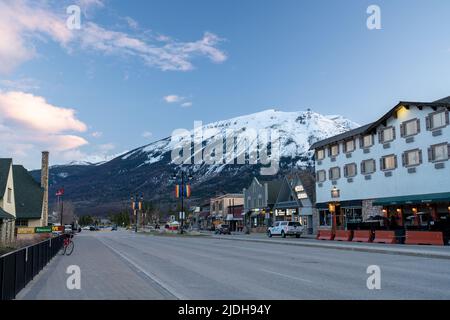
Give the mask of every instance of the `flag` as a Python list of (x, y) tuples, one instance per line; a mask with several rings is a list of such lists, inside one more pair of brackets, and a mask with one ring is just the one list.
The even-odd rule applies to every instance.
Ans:
[(191, 196), (191, 189), (190, 185), (185, 184), (187, 185), (185, 185), (185, 190), (184, 195), (187, 199), (188, 198)]
[(58, 189), (56, 193), (56, 196), (63, 196), (64, 194), (64, 188), (60, 188), (62, 189)]
[(180, 197), (180, 185), (177, 184), (175, 187), (175, 197), (178, 198)]
[(184, 184), (186, 185), (178, 185), (178, 183), (175, 187), (175, 196), (176, 198), (180, 198), (181, 195), (183, 195), (183, 197), (188, 198), (191, 196), (191, 189), (190, 185)]

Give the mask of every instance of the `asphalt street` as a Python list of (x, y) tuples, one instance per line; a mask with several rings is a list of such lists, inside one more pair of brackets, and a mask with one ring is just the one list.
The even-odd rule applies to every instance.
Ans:
[[(263, 299), (450, 299), (450, 260), (374, 253), (346, 251), (332, 249), (294, 246), (244, 241), (229, 241), (206, 236), (188, 237), (174, 237), (136, 234), (127, 231), (107, 232), (94, 232), (84, 231), (75, 237), (75, 250), (71, 256), (58, 256), (18, 295), (17, 299)], [(375, 264), (381, 269), (381, 290), (368, 290), (366, 283), (368, 278), (367, 267)], [(68, 289), (65, 282), (70, 275), (65, 272), (70, 265), (80, 266), (81, 275), (81, 289)]]

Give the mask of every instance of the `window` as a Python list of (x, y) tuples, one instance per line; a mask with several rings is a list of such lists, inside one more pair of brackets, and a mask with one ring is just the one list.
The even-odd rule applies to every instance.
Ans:
[(372, 146), (373, 144), (373, 138), (372, 134), (368, 134), (370, 135), (366, 135), (361, 138), (361, 142), (360, 144), (362, 148), (368, 148)]
[(331, 226), (332, 221), (332, 217), (330, 212), (327, 210), (320, 210), (319, 213), (319, 225), (322, 226)]
[(355, 142), (352, 138), (352, 140), (349, 140), (345, 141), (344, 146), (344, 152), (347, 153), (353, 152), (355, 149)]
[(386, 127), (388, 128), (381, 129), (379, 132), (379, 142), (382, 143), (386, 143), (394, 140), (395, 138), (395, 128), (393, 127)]
[(7, 193), (7, 202), (10, 203), (12, 202), (12, 189), (10, 188), (8, 188)]
[(28, 220), (22, 219), (18, 219), (15, 221), (15, 225), (18, 227), (28, 227)]
[(419, 133), (420, 131), (420, 120), (418, 119), (412, 119), (401, 124), (400, 126), (401, 136), (403, 137), (407, 137), (415, 135)]
[(338, 155), (339, 153), (339, 145), (337, 144), (335, 145), (333, 145), (329, 147), (329, 155), (330, 157), (334, 157)]
[(431, 146), (428, 150), (428, 157), (430, 162), (448, 161), (449, 157), (450, 150), (450, 145), (446, 143), (441, 143), (443, 144), (439, 144)]
[(317, 171), (316, 176), (317, 174), (316, 178), (319, 183), (321, 183), (325, 181), (326, 179), (326, 174), (325, 170), (319, 170), (321, 171)]
[(403, 166), (408, 167), (417, 166), (421, 164), (422, 162), (422, 152), (420, 149), (417, 149), (413, 150), (405, 151), (402, 156), (402, 160)]
[(334, 168), (330, 168), (329, 172), (329, 176), (330, 180), (336, 180), (340, 178), (340, 168), (338, 167), (332, 167)]
[(371, 159), (370, 160), (366, 160), (362, 161), (361, 166), (361, 173), (367, 175), (365, 174), (370, 174), (375, 172), (376, 168), (375, 165), (375, 160)]
[(352, 164), (346, 164), (344, 168), (344, 175), (347, 179), (348, 178), (356, 176), (357, 172), (357, 167), (355, 163), (350, 163)]
[(385, 156), (380, 159), (380, 169), (385, 171), (388, 170), (393, 170), (397, 168), (397, 157), (394, 155), (387, 155), (389, 156)]
[(449, 112), (444, 110), (432, 113), (426, 118), (427, 130), (432, 130), (444, 127), (449, 124)]
[(318, 151), (317, 149), (316, 158), (318, 160), (323, 160), (325, 157), (325, 150), (323, 149), (319, 149)]

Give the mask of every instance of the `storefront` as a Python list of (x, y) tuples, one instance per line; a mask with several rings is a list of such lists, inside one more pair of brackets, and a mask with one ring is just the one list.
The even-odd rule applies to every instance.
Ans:
[(319, 227), (326, 228), (332, 228), (334, 222), (336, 230), (341, 230), (354, 229), (357, 225), (361, 225), (363, 223), (363, 219), (362, 200), (352, 200), (350, 201), (337, 201), (330, 203), (322, 203), (315, 205), (318, 211), (319, 217)]
[(378, 199), (374, 201), (374, 205), (383, 206), (383, 211), (384, 224), (386, 229), (395, 230), (401, 229), (415, 231), (438, 231), (443, 232), (446, 239), (450, 238), (450, 193), (438, 193), (440, 194), (417, 195), (397, 197), (385, 198)]

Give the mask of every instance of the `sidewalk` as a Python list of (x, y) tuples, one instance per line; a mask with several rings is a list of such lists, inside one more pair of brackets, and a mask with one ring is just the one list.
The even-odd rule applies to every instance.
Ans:
[(443, 259), (450, 259), (450, 246), (437, 246), (415, 245), (393, 244), (364, 243), (350, 242), (316, 240), (314, 235), (303, 235), (300, 239), (294, 238), (269, 238), (264, 234), (252, 234), (248, 235), (241, 233), (234, 233), (230, 236), (224, 235), (214, 235), (211, 231), (211, 237), (224, 240), (245, 241), (295, 246), (299, 246), (321, 248), (352, 251), (367, 252), (390, 254)]

